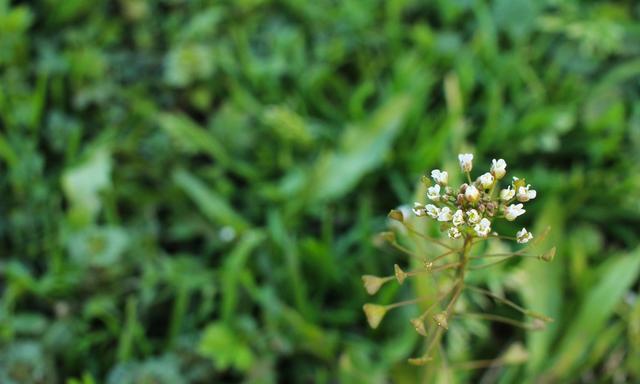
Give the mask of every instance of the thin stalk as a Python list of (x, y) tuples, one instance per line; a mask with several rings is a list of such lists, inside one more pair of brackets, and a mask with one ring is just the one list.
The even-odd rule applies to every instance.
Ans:
[(439, 295), (433, 303), (421, 314), (418, 318), (422, 320), (425, 319), (428, 314), (442, 299), (450, 294), (455, 287), (454, 285), (454, 287)]
[(488, 290), (479, 287), (473, 286), (467, 286), (468, 289), (478, 292), (491, 297), (500, 302), (513, 308), (526, 315), (528, 315), (528, 311), (524, 308), (518, 305), (512, 301), (497, 295)]
[[(468, 260), (468, 254), (472, 244), (472, 237), (465, 237), (464, 245), (461, 253), (460, 254), (460, 265), (458, 269), (458, 281), (455, 286), (455, 291), (451, 300), (445, 309), (447, 318), (449, 318), (454, 307), (464, 287), (465, 268)], [(433, 348), (440, 339), (444, 329), (439, 326), (434, 335), (431, 339), (426, 349), (425, 356), (428, 356)]]
[(462, 317), (473, 317), (490, 321), (499, 322), (507, 324), (529, 330), (539, 330), (540, 326), (523, 322), (509, 318), (498, 315), (481, 313), (464, 313), (459, 315)]
[(431, 262), (435, 262), (447, 256), (457, 252), (461, 251), (461, 249), (452, 249), (452, 250), (445, 252), (437, 256), (433, 259), (432, 258)]
[(439, 240), (421, 233), (413, 228), (413, 227), (403, 222), (404, 226), (411, 232), (425, 239), (445, 248), (450, 250), (454, 250), (455, 248)]
[(508, 252), (506, 253), (498, 253), (482, 255), (475, 256), (471, 256), (468, 258), (473, 259), (489, 258), (498, 257), (539, 257), (539, 255), (526, 254), (518, 252)]
[(406, 272), (406, 276), (409, 277), (421, 275), (426, 274), (434, 273), (449, 269), (454, 268), (460, 265), (460, 263), (447, 263), (449, 264), (444, 264), (436, 267), (429, 270), (425, 270), (415, 271)]
[(428, 297), (421, 297), (423, 298), (419, 298), (398, 302), (384, 306), (389, 310), (399, 307), (418, 303), (419, 302), (428, 300)]
[(401, 245), (395, 241), (388, 243), (392, 246), (402, 252), (412, 257), (423, 260), (424, 258), (418, 255), (414, 252)]
[(463, 362), (452, 365), (452, 368), (457, 369), (462, 369), (469, 370), (485, 368), (493, 366), (502, 365), (502, 360), (498, 358), (498, 359), (477, 360), (473, 361)]

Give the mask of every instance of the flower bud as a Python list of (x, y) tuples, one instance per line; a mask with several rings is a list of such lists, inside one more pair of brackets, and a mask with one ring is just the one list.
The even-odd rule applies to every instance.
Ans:
[(461, 168), (463, 172), (470, 172), (472, 169), (473, 163), (472, 165), (473, 158), (473, 154), (459, 154), (458, 157), (460, 165)]
[(446, 185), (448, 182), (448, 173), (445, 171), (441, 171), (438, 169), (434, 169), (436, 170), (432, 170), (431, 175), (435, 182), (442, 185)]
[(484, 173), (486, 174), (481, 175), (478, 180), (484, 189), (488, 189), (493, 185), (494, 181), (494, 176), (490, 173)]
[(472, 203), (473, 203), (479, 200), (480, 196), (480, 194), (478, 190), (475, 186), (471, 185), (466, 188), (465, 195), (466, 200)]
[(503, 178), (506, 173), (506, 167), (507, 165), (504, 159), (498, 159), (500, 160), (493, 159), (492, 162), (491, 168), (491, 172), (495, 177), (495, 178), (499, 180)]

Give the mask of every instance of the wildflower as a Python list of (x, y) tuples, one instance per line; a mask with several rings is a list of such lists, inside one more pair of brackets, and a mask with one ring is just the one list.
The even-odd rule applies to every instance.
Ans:
[(464, 224), (464, 214), (462, 210), (458, 209), (454, 214), (453, 216), (453, 220), (452, 221), (454, 226), (458, 226)]
[(478, 236), (482, 237), (486, 237), (491, 229), (491, 223), (487, 218), (483, 218), (479, 223), (474, 226), (474, 229), (478, 235)]
[(433, 204), (429, 204), (425, 207), (426, 213), (426, 214), (433, 218), (437, 218), (440, 213), (440, 209), (434, 205)]
[(465, 195), (465, 197), (468, 201), (473, 203), (474, 202), (478, 201), (480, 194), (478, 190), (475, 186), (471, 185), (466, 188)]
[(507, 165), (504, 159), (498, 159), (500, 160), (493, 159), (490, 171), (495, 177), (495, 178), (499, 180), (503, 178), (506, 173), (506, 167)]
[(529, 242), (533, 237), (534, 236), (523, 227), (520, 231), (517, 232), (516, 237), (518, 243), (523, 244)]
[(424, 216), (428, 213), (423, 205), (417, 202), (415, 202), (413, 207), (412, 210), (415, 215), (419, 217)]
[(487, 172), (479, 177), (479, 179), (480, 183), (484, 189), (488, 189), (493, 185), (494, 179), (493, 175), (492, 174)]
[(479, 222), (481, 218), (479, 214), (476, 209), (472, 209), (466, 212), (467, 215), (469, 223), (471, 224), (475, 224)]
[(515, 218), (525, 213), (527, 211), (522, 208), (523, 204), (514, 204), (507, 206), (505, 210), (505, 218), (510, 221), (516, 220), (515, 219)]
[(507, 189), (502, 189), (500, 193), (500, 199), (504, 201), (507, 201), (512, 199), (515, 195), (515, 190), (511, 189), (511, 185), (510, 187), (509, 185)]
[(453, 226), (450, 229), (449, 227), (448, 234), (449, 238), (454, 239), (456, 239), (460, 237), (461, 235), (461, 233), (457, 227)]
[(427, 196), (430, 200), (437, 201), (440, 199), (440, 192), (441, 188), (439, 184), (436, 184), (436, 185), (429, 187), (427, 191)]
[(516, 196), (518, 201), (522, 202), (526, 202), (530, 200), (535, 198), (537, 194), (535, 190), (530, 189), (530, 185), (525, 186), (527, 187), (521, 186), (518, 188)]
[(448, 182), (448, 173), (445, 171), (441, 171), (438, 169), (436, 169), (431, 171), (431, 176), (437, 184), (446, 185)]
[(463, 172), (470, 172), (472, 169), (473, 154), (459, 154), (458, 157), (460, 165), (461, 168)]
[(452, 219), (452, 215), (451, 210), (449, 207), (443, 207), (439, 212), (437, 217), (438, 221), (449, 221)]

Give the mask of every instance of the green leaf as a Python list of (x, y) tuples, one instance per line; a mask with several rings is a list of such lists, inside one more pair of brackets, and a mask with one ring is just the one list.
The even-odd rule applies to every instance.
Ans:
[(237, 333), (228, 326), (221, 322), (215, 322), (209, 324), (203, 332), (198, 347), (198, 352), (203, 356), (211, 359), (218, 369), (225, 370), (229, 368), (233, 368), (240, 371), (246, 371), (251, 367), (255, 359), (253, 352), (245, 340), (239, 338)]
[(550, 372), (553, 377), (561, 378), (565, 377), (581, 365), (594, 338), (585, 338), (585, 335), (598, 335), (604, 328), (608, 319), (614, 314), (614, 309), (636, 280), (640, 271), (640, 248), (627, 255), (621, 256), (614, 256), (599, 269), (597, 275), (599, 277), (595, 286), (587, 292), (577, 312), (570, 323), (566, 325), (567, 331), (560, 342), (551, 367)]
[(203, 214), (214, 223), (223, 226), (230, 226), (238, 233), (243, 231), (249, 227), (249, 223), (230, 206), (224, 197), (218, 194), (189, 172), (183, 169), (178, 169), (173, 174), (173, 181), (179, 187), (193, 200)]
[(319, 201), (335, 199), (350, 191), (361, 178), (369, 172), (379, 167), (389, 152), (396, 136), (400, 131), (406, 114), (411, 106), (409, 97), (398, 96), (392, 99), (376, 111), (370, 120), (347, 128), (341, 137), (339, 148), (335, 151), (328, 153), (320, 158), (311, 171), (311, 177), (307, 186), (309, 190), (312, 201)]

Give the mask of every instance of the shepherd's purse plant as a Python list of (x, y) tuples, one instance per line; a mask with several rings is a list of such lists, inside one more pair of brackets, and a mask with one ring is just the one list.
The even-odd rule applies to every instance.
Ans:
[[(410, 321), (416, 332), (426, 338), (426, 348), (421, 356), (408, 359), (411, 364), (422, 365), (434, 359), (435, 355), (443, 349), (438, 347), (451, 322), (466, 316), (488, 321), (496, 321), (531, 330), (542, 329), (551, 319), (544, 315), (524, 308), (512, 301), (483, 287), (472, 285), (465, 281), (474, 270), (487, 268), (514, 258), (525, 257), (535, 257), (544, 261), (551, 261), (555, 255), (555, 247), (538, 254), (531, 253), (532, 246), (540, 242), (548, 232), (548, 228), (536, 236), (524, 227), (511, 234), (500, 234), (493, 230), (494, 224), (500, 220), (514, 222), (526, 212), (526, 205), (536, 198), (537, 192), (523, 179), (516, 177), (505, 183), (507, 163), (502, 159), (493, 159), (488, 171), (473, 179), (473, 154), (458, 154), (459, 165), (465, 182), (457, 187), (449, 185), (449, 174), (446, 170), (435, 169), (422, 181), (427, 185), (426, 196), (427, 204), (416, 202), (411, 210), (391, 210), (389, 218), (400, 224), (406, 232), (428, 242), (436, 252), (419, 252), (399, 243), (394, 232), (383, 232), (381, 238), (404, 253), (418, 260), (419, 268), (407, 272), (396, 264), (392, 275), (383, 277), (368, 275), (362, 277), (365, 288), (370, 295), (375, 295), (384, 284), (394, 281), (402, 285), (408, 278), (433, 279), (438, 290), (423, 297), (384, 305), (368, 303), (363, 308), (369, 325), (376, 329), (389, 310), (415, 304), (420, 305), (422, 312)], [(466, 295), (483, 295), (520, 313), (531, 321), (524, 321), (491, 313), (475, 313), (470, 311), (469, 305), (460, 306), (460, 298)], [(497, 364), (521, 363), (526, 359), (526, 351), (520, 347), (509, 351), (500, 358), (467, 362), (466, 367), (475, 368)], [(489, 248), (477, 246), (493, 239), (500, 241), (514, 241), (520, 249), (506, 252), (492, 253)], [(416, 229), (410, 215), (437, 223), (441, 236), (432, 236), (428, 231)]]

